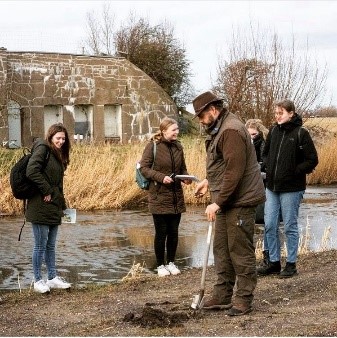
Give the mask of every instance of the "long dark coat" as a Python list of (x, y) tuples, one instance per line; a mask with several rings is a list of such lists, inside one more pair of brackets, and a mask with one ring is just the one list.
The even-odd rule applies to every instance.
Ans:
[(153, 157), (153, 142), (151, 141), (147, 144), (143, 152), (142, 158), (140, 162), (141, 168), (140, 170), (144, 177), (151, 180), (148, 193), (149, 211), (153, 214), (175, 214), (185, 212), (186, 210), (181, 180), (177, 179), (172, 184), (163, 184), (162, 182), (165, 176), (169, 176), (172, 174), (188, 174), (185, 162), (183, 148), (179, 141), (170, 142), (165, 140), (162, 140), (156, 143), (156, 153), (154, 162), (154, 166), (152, 169)]
[[(32, 155), (29, 161), (26, 172), (27, 177), (31, 180), (38, 186), (40, 193), (28, 200), (26, 214), (27, 221), (38, 224), (53, 225), (57, 225), (61, 224), (61, 218), (66, 207), (63, 191), (63, 187), (64, 167), (57, 157), (52, 152), (47, 144), (43, 140), (39, 139), (34, 144), (32, 150)], [(43, 197), (50, 194), (51, 194), (52, 198), (51, 202), (44, 202)], [(47, 165), (44, 164), (46, 160), (48, 151), (50, 156), (47, 160)]]

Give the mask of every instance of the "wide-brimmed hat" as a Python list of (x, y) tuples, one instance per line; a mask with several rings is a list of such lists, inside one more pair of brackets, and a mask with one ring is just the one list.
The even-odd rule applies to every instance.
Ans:
[(223, 100), (210, 91), (208, 91), (203, 93), (198, 96), (192, 101), (195, 113), (195, 116), (193, 117), (197, 117), (209, 104), (216, 102), (222, 102)]

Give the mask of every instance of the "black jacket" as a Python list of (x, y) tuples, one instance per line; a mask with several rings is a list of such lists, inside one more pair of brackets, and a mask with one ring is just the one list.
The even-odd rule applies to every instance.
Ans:
[[(38, 224), (53, 225), (57, 225), (61, 224), (61, 218), (66, 207), (63, 191), (63, 185), (64, 169), (62, 164), (49, 148), (49, 147), (42, 139), (38, 139), (34, 144), (32, 150), (32, 155), (28, 163), (26, 173), (27, 177), (31, 180), (38, 186), (40, 193), (28, 200), (26, 214), (27, 221)], [(52, 198), (51, 202), (44, 202), (43, 197), (50, 194), (51, 194)], [(43, 165), (47, 158), (47, 166)], [(46, 153), (49, 152), (49, 158)]]
[(312, 172), (318, 163), (318, 157), (317, 152), (308, 130), (302, 127), (302, 118), (296, 114), (289, 122), (280, 125), (275, 124), (270, 128), (263, 153), (263, 160), (266, 170), (266, 187), (270, 190), (276, 192), (292, 192), (305, 190), (306, 186), (306, 175)]
[(263, 164), (263, 157), (262, 159), (263, 152), (265, 145), (265, 141), (262, 133), (261, 132), (253, 139), (253, 143), (255, 150), (258, 163), (261, 165), (261, 171), (264, 172), (265, 170)]

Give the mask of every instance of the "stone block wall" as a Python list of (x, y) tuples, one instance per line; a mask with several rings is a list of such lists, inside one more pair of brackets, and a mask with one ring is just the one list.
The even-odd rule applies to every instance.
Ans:
[[(46, 106), (54, 106), (56, 113), (50, 118), (61, 119), (67, 128), (72, 138), (75, 133), (77, 118), (76, 111), (82, 111), (80, 124), (86, 118), (90, 119), (91, 130), (89, 134), (89, 140), (102, 141), (106, 140), (105, 129), (105, 124), (113, 122), (105, 120), (105, 110), (107, 106), (119, 107), (121, 121), (117, 120), (119, 133), (119, 141), (124, 143), (142, 140), (147, 138), (156, 131), (161, 120), (166, 116), (177, 118), (177, 108), (171, 99), (155, 81), (125, 58), (117, 57), (79, 55), (53, 53), (29, 52), (11, 52), (0, 49), (0, 140), (5, 141), (9, 138), (12, 119), (7, 119), (8, 114), (20, 115), (20, 124), (17, 118), (15, 129), (20, 125), (20, 131), (15, 130), (16, 135), (21, 134), (21, 146), (29, 146), (35, 137), (43, 137), (49, 121), (46, 116)], [(10, 101), (15, 108), (16, 112), (11, 111), (8, 107)]]

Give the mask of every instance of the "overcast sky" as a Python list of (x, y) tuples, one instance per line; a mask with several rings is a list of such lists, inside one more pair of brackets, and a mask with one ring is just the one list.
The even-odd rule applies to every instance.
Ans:
[[(122, 22), (128, 18), (130, 10), (139, 16), (146, 16), (152, 24), (160, 23), (166, 20), (173, 25), (176, 37), (187, 50), (187, 57), (190, 61), (193, 75), (192, 82), (198, 93), (210, 89), (212, 84), (211, 80), (216, 78), (216, 69), (219, 55), (225, 55), (226, 48), (231, 38), (233, 28), (248, 27), (250, 23), (258, 23), (263, 29), (276, 32), (283, 41), (290, 41), (294, 38), (298, 44), (304, 46), (308, 43), (309, 49), (315, 54), (314, 58), (323, 67), (326, 62), (329, 71), (327, 85), (326, 102), (330, 101), (337, 106), (337, 40), (337, 1), (109, 1), (111, 9), (115, 16), (117, 22)], [(74, 1), (70, 0), (62, 1), (6, 1), (0, 0), (0, 47), (4, 47), (11, 51), (48, 51), (70, 53), (81, 53), (82, 40), (86, 37), (86, 14), (90, 12), (101, 13), (104, 1)]]

